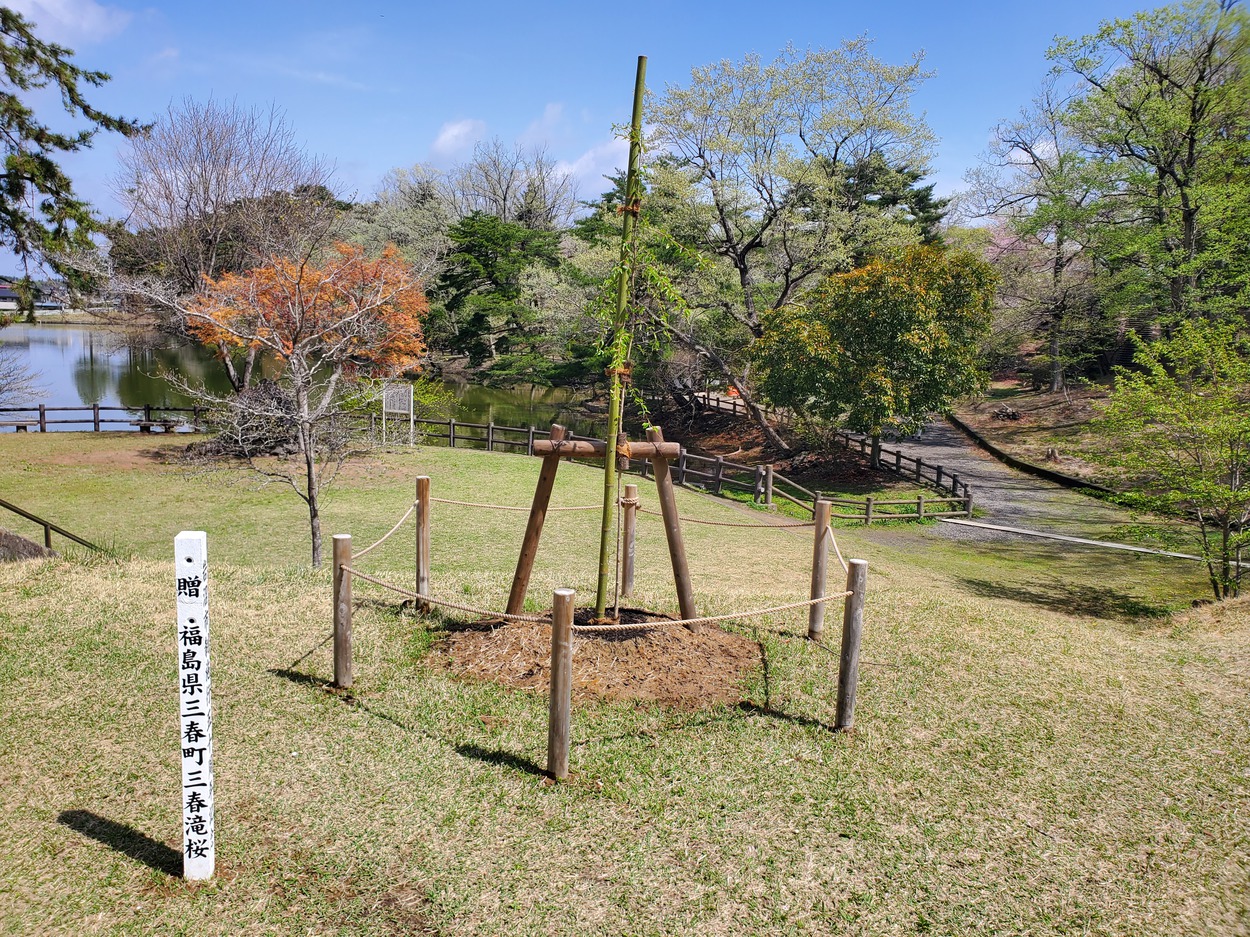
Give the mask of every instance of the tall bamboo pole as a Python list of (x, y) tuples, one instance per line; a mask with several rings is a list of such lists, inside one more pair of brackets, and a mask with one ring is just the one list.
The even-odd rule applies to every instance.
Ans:
[[(606, 438), (610, 447), (614, 446), (621, 428), (622, 392), (621, 370), (626, 364), (625, 358), (628, 346), (626, 306), (628, 298), (630, 253), (641, 200), (641, 186), (639, 176), (642, 113), (645, 88), (646, 56), (639, 56), (634, 94), (620, 257), (615, 308), (612, 322), (609, 420)], [(607, 607), (615, 513), (617, 467), (615, 455), (611, 450), (605, 456), (599, 563), (596, 597), (596, 618), (604, 618)]]

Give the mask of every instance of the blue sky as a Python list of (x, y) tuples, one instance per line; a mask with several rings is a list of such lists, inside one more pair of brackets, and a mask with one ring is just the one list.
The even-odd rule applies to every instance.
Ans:
[[(654, 90), (688, 81), (691, 67), (757, 52), (767, 60), (789, 43), (801, 47), (834, 46), (844, 39), (867, 33), (879, 58), (899, 64), (921, 49), (933, 75), (916, 100), (940, 140), (930, 178), (943, 194), (952, 192), (985, 148), (992, 125), (1027, 104), (1049, 68), (1044, 55), (1054, 36), (1092, 33), (1102, 19), (1131, 15), (1145, 3), (1059, 0), (1047, 3), (796, 2), (634, 3), (628, 15), (605, 5), (545, 3), (443, 2), (213, 0), (139, 3), (99, 0), (8, 0), (49, 38), (75, 49), (78, 65), (110, 72), (114, 79), (90, 97), (104, 110), (148, 121), (182, 97), (236, 99), (241, 105), (279, 106), (308, 148), (334, 161), (342, 193), (370, 197), (387, 169), (423, 161), (446, 167), (467, 156), (478, 138), (542, 145), (578, 176), (583, 198), (602, 192), (601, 176), (623, 160), (611, 125), (627, 121), (636, 56), (649, 56), (648, 84)], [(92, 151), (66, 161), (79, 191), (108, 216), (121, 212), (109, 191), (121, 138), (101, 135)], [(40, 109), (50, 116), (58, 101), (49, 98)]]

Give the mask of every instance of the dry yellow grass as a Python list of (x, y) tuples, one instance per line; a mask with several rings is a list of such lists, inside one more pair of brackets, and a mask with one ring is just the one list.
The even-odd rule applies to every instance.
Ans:
[[(545, 698), (451, 676), (432, 656), (428, 626), (384, 601), (362, 601), (356, 615), (357, 685), (350, 700), (329, 690), (329, 576), (297, 566), (303, 550), (269, 529), (261, 550), (227, 534), (283, 516), (263, 499), (158, 474), (146, 481), (158, 498), (173, 484), (196, 495), (187, 513), (208, 518), (243, 500), (210, 544), (218, 780), (219, 877), (203, 887), (176, 879), (179, 825), (170, 566), (142, 517), (132, 521), (138, 559), (31, 562), (0, 566), (0, 934), (797, 934), (1250, 934), (1250, 619), (1244, 605), (1140, 622), (1096, 618), (979, 593), (944, 573), (945, 553), (908, 553), (895, 531), (888, 548), (848, 530), (842, 545), (873, 563), (856, 734), (831, 734), (836, 660), (803, 640), (801, 611), (752, 627), (767, 662), (743, 690), (752, 707), (683, 712), (610, 703), (575, 708), (571, 783), (544, 785)], [(337, 494), (333, 526), (369, 543), (402, 511), (414, 466), (432, 472), (438, 495), (525, 504), (536, 467), (522, 458), (430, 452), (383, 461)], [(808, 535), (693, 527), (687, 530), (700, 606), (717, 612), (793, 598), (806, 592)], [(436, 588), (492, 606), (502, 604), (523, 518), (438, 508)], [(536, 599), (565, 584), (586, 591), (593, 578), (594, 521), (566, 514), (554, 520), (531, 590)], [(644, 604), (673, 605), (658, 524), (643, 528)], [(385, 576), (408, 577), (410, 542), (395, 540), (366, 561)], [(563, 504), (594, 501), (594, 475), (571, 466), (560, 484)], [(683, 494), (683, 512), (710, 518), (734, 517), (735, 508)]]

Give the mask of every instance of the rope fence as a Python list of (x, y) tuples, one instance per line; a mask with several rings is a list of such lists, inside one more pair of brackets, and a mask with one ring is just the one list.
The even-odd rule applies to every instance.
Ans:
[(417, 507), (415, 501), (407, 511), (391, 529), (382, 537), (369, 546), (355, 553), (355, 558), (361, 558), (391, 537), (407, 520), (413, 513)]
[[(801, 528), (811, 528), (815, 526), (815, 522), (801, 522), (776, 524), (770, 523), (760, 523), (728, 522), (705, 520), (679, 516), (678, 519), (682, 522), (702, 525), (735, 528), (757, 528), (778, 529)], [(639, 513), (655, 516), (662, 516), (661, 512), (655, 511), (638, 507)]]
[[(541, 476), (533, 507), (526, 508), (430, 497), (430, 477), (417, 476), (416, 499), (385, 535), (353, 556), (350, 534), (333, 536), (333, 603), (334, 685), (345, 690), (352, 687), (353, 577), (414, 601), (417, 612), (428, 612), (433, 606), (473, 615), (489, 621), (534, 623), (551, 627), (551, 663), (548, 771), (556, 780), (567, 776), (567, 761), (551, 754), (568, 751), (571, 671), (575, 633), (588, 636), (630, 632), (639, 633), (680, 626), (697, 635), (705, 625), (752, 619), (807, 608), (809, 640), (821, 644), (827, 603), (844, 599), (835, 732), (852, 728), (868, 564), (862, 559), (845, 560), (830, 523), (832, 503), (825, 499), (815, 501), (813, 522), (769, 523), (710, 521), (678, 516), (669, 475), (662, 459), (657, 459), (657, 484), (662, 512), (641, 509), (635, 485), (626, 486), (624, 498), (618, 488), (617, 501), (625, 517), (625, 547), (620, 546), (621, 530), (618, 522), (618, 549), (628, 561), (627, 595), (633, 585), (634, 517), (639, 512), (664, 518), (682, 617), (626, 622), (599, 619), (585, 624), (574, 623), (574, 589), (555, 589), (550, 614), (522, 614), (531, 565), (545, 511), (597, 511), (600, 506), (546, 507), (555, 475)], [(680, 536), (681, 522), (733, 528), (815, 528), (810, 598), (755, 609), (698, 617)], [(430, 507), (432, 503), (506, 511), (529, 511), (531, 515), (505, 612), (430, 596)], [(358, 570), (353, 564), (391, 538), (416, 513), (415, 588), (407, 588)], [(846, 590), (827, 594), (827, 563), (830, 543), (846, 575)]]
[(550, 621), (548, 616), (527, 615), (502, 613), (437, 598), (415, 592), (363, 573), (347, 565), (342, 565), (342, 571), (379, 586), (416, 600), (481, 616), (487, 618), (509, 621), (543, 623)]
[[(453, 505), (506, 511), (525, 512), (531, 511), (530, 507), (509, 506), (436, 498), (431, 497), (431, 502)], [(602, 505), (591, 505), (589, 506), (564, 506), (550, 507), (546, 509), (547, 513), (565, 511), (579, 511), (600, 510)]]

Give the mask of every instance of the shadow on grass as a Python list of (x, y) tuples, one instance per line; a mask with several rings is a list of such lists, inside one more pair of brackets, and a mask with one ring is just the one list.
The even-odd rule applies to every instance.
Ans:
[(158, 871), (174, 877), (181, 877), (183, 866), (180, 852), (126, 825), (104, 818), (87, 810), (69, 810), (58, 814), (57, 822), (74, 830)]
[(1014, 600), (1065, 613), (1117, 620), (1129, 623), (1166, 616), (1169, 611), (1166, 607), (1109, 587), (1084, 585), (1052, 577), (1034, 584), (1007, 583), (962, 577), (958, 580), (973, 594), (984, 597)]
[(769, 706), (762, 706), (749, 700), (744, 700), (737, 705), (738, 710), (749, 715), (766, 717), (799, 725), (819, 728), (831, 732), (837, 732), (835, 727), (821, 720), (811, 717), (787, 713)]
[(488, 749), (475, 744), (459, 744), (454, 746), (454, 750), (461, 756), (481, 761), (485, 763), (503, 766), (541, 777), (547, 777), (547, 772), (532, 760), (501, 749)]
[(452, 744), (446, 739), (419, 726), (411, 724), (372, 707), (356, 696), (338, 689), (331, 682), (296, 671), (271, 667), (266, 673), (296, 684), (321, 690), (371, 717), (390, 724), (406, 732), (415, 734), (443, 744), (449, 744), (459, 755), (487, 763), (500, 765), (537, 776), (546, 776), (545, 770), (531, 760), (500, 749), (488, 749), (475, 744)]

